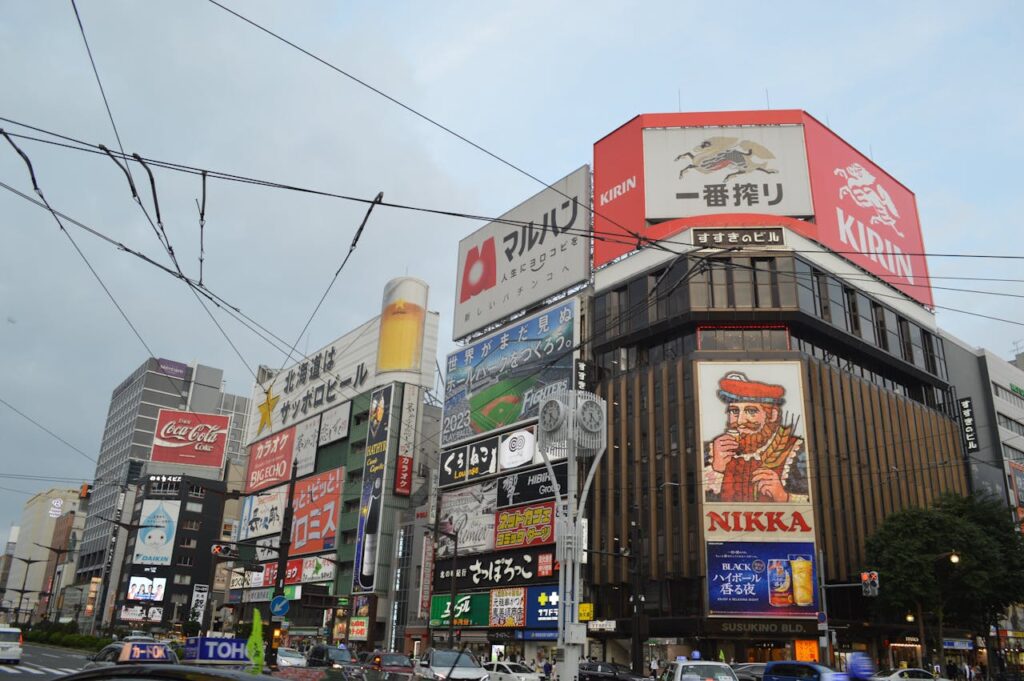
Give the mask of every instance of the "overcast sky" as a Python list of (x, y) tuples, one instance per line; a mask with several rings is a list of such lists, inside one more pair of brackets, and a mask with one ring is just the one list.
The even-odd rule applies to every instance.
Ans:
[[(379, 3), (293, 2), (272, 4), (224, 0), (230, 6), (540, 178), (553, 182), (591, 159), (593, 142), (639, 113), (801, 107), (827, 124), (916, 193), (928, 253), (1022, 254), (1014, 180), (1022, 145), (1022, 11), (1019, 3), (796, 3), (739, 3), (653, 2)], [(380, 191), (390, 202), (497, 216), (540, 190), (537, 183), (205, 1), (126, 2), (79, 0), (78, 8), (127, 153), (371, 199)], [(111, 390), (148, 355), (47, 212), (0, 188), (0, 397), (94, 458), (98, 451)], [(213, 180), (208, 185), (204, 283), (278, 335), (292, 342), (344, 256), (365, 205)], [(0, 2), (0, 116), (118, 148), (69, 1)], [(430, 308), (441, 312), (442, 352), (449, 351), (457, 242), (481, 223), (380, 207), (299, 349), (320, 347), (378, 312), (383, 284), (393, 276), (414, 275), (430, 283)], [(256, 364), (280, 365), (283, 356), (245, 328), (216, 313), (246, 362), (240, 360), (183, 284), (73, 227), (72, 234), (156, 356), (223, 367), (229, 391), (249, 395)], [(163, 262), (157, 240), (110, 159), (24, 141), (41, 188), (55, 208)], [(31, 494), (59, 483), (11, 476), (59, 476), (74, 485), (93, 476), (94, 464), (0, 404), (0, 539)], [(198, 276), (197, 177), (157, 170), (159, 202), (167, 234), (187, 275)], [(1021, 284), (940, 279), (963, 276), (1022, 278), (1020, 262), (930, 257), (935, 285), (1024, 295)], [(939, 310), (940, 326), (1008, 358), (1024, 327)], [(1015, 298), (937, 289), (935, 303), (1024, 322), (1024, 306)], [(26, 168), (8, 147), (1, 146), (0, 181), (31, 194)], [(144, 202), (151, 207), (148, 187), (136, 168)]]

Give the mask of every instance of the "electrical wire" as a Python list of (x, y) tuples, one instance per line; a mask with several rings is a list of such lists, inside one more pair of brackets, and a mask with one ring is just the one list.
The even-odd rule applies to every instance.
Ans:
[(26, 414), (0, 396), (0, 403), (38, 428), (91, 462), (96, 464), (96, 459), (86, 453), (60, 436), (50, 429)]

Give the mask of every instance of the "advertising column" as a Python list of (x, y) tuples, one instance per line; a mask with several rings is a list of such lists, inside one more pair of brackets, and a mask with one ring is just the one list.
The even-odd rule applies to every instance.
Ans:
[(380, 587), (385, 587), (384, 583), (377, 584), (378, 542), (381, 526), (384, 491), (384, 479), (387, 461), (392, 405), (393, 386), (389, 385), (373, 391), (371, 398), (363, 480), (358, 527), (352, 593), (374, 593)]
[[(783, 621), (815, 618), (818, 610), (817, 565), (813, 508), (811, 504), (811, 478), (800, 362), (714, 362), (697, 362), (700, 439), (702, 443), (702, 519), (707, 562), (707, 615), (712, 618), (759, 618)], [(776, 628), (759, 629), (791, 636), (801, 627), (781, 624)], [(720, 621), (710, 623), (711, 630), (738, 631), (737, 626), (726, 626)], [(815, 646), (799, 646), (798, 650), (815, 650)]]

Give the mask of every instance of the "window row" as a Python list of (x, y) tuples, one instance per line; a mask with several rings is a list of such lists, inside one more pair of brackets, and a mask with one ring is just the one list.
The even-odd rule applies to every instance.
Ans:
[(1024, 423), (1022, 423), (1001, 413), (997, 412), (997, 421), (999, 426), (1011, 431), (1018, 435), (1024, 436)]
[(994, 382), (992, 384), (995, 395), (1001, 399), (1019, 408), (1024, 409), (1024, 397)]

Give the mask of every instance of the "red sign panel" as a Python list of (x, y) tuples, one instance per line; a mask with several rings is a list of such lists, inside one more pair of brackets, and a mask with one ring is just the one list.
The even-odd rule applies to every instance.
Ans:
[(250, 445), (245, 493), (250, 493), (287, 482), (290, 478), (295, 444), (295, 426)]
[(555, 508), (554, 501), (500, 510), (496, 515), (495, 526), (495, 549), (501, 550), (548, 544), (555, 542), (554, 520)]
[[(285, 578), (285, 584), (289, 585), (301, 583), (303, 570), (303, 559), (288, 559)], [(264, 570), (262, 583), (266, 586), (274, 586), (277, 578), (277, 561), (263, 564)]]
[(336, 527), (343, 484), (343, 469), (339, 468), (306, 478), (296, 482), (292, 504), (293, 516), (289, 556), (323, 552), (334, 548), (336, 543)]
[(152, 450), (152, 460), (157, 462), (216, 467), (220, 469), (223, 465), (228, 436), (229, 420), (228, 416), (161, 409), (158, 415)]
[(933, 301), (915, 197), (911, 192), (819, 122), (805, 114), (804, 123), (813, 199), (818, 230), (817, 241), (926, 306), (933, 306)]
[(412, 489), (413, 458), (406, 456), (398, 456), (396, 462), (395, 478), (393, 491), (396, 496), (410, 496)]

